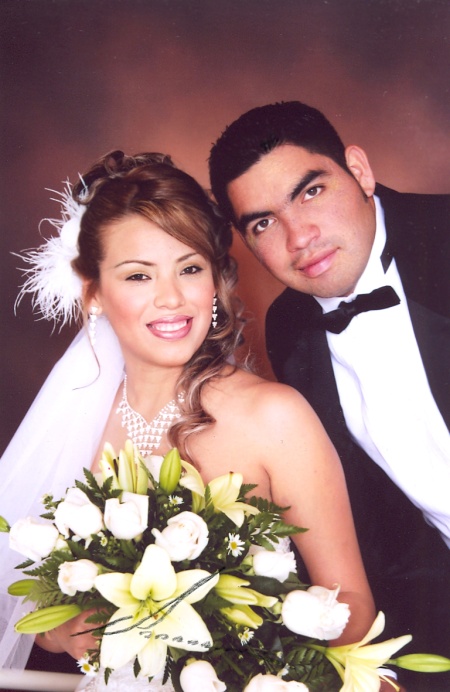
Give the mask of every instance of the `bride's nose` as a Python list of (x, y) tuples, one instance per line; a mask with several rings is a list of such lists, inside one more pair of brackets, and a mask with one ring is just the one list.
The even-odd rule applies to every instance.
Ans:
[(185, 303), (184, 296), (179, 286), (175, 280), (169, 278), (165, 279), (160, 278), (156, 283), (156, 286), (154, 302), (156, 307), (163, 308), (176, 309)]

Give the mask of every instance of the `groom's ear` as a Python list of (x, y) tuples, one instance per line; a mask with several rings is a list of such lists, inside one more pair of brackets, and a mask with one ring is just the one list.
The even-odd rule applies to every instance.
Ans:
[(376, 181), (368, 159), (367, 155), (363, 149), (355, 145), (349, 145), (345, 151), (345, 156), (348, 168), (363, 190), (367, 197), (371, 197), (374, 193)]

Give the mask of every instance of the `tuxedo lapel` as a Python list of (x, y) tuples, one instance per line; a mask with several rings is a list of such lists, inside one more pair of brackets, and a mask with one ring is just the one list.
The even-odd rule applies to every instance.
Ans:
[(310, 370), (310, 401), (320, 418), (325, 428), (336, 446), (338, 438), (348, 435), (343, 412), (340, 404), (338, 392), (333, 370), (331, 358), (325, 331), (317, 329), (311, 329), (309, 335), (301, 341), (306, 342), (309, 353), (307, 359)]
[(374, 193), (380, 197), (384, 212), (387, 237), (386, 247), (388, 255), (395, 258), (404, 289), (408, 298), (444, 317), (450, 318), (450, 283), (449, 279), (450, 241), (450, 195), (422, 195), (396, 192), (378, 184)]
[[(274, 371), (278, 379), (289, 384), (302, 393), (317, 413), (335, 446), (340, 450), (347, 448), (350, 437), (345, 422), (343, 411), (341, 407), (326, 335), (323, 329), (311, 326), (318, 323), (317, 317), (323, 313), (321, 307), (312, 297), (287, 289), (274, 303), (269, 310), (267, 317), (267, 347)], [(283, 333), (283, 339), (278, 337)]]

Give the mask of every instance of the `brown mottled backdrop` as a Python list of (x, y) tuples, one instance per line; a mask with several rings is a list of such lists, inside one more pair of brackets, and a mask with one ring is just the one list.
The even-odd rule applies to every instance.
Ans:
[[(0, 417), (2, 449), (10, 438), (50, 368), (73, 336), (69, 329), (53, 333), (49, 324), (32, 320), (29, 300), (24, 300), (15, 317), (13, 308), (19, 282), (18, 261), (11, 253), (39, 244), (38, 221), (58, 211), (44, 188), (60, 189), (65, 178), (73, 179), (97, 157), (114, 147), (132, 154), (145, 149), (170, 152), (178, 164), (207, 185), (207, 159), (210, 145), (230, 121), (251, 107), (278, 100), (300, 99), (324, 110), (348, 143), (358, 143), (367, 150), (379, 181), (403, 191), (450, 192), (449, 120), (450, 4), (447, 0), (0, 0), (1, 97), (1, 166), (0, 170), (2, 391)], [(266, 308), (281, 287), (254, 262), (237, 239), (234, 250), (241, 266), (240, 292), (255, 319), (252, 346), (264, 365), (261, 327)]]

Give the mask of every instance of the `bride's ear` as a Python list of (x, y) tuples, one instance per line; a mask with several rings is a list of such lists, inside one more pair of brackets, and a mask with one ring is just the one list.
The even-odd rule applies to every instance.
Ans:
[(95, 314), (93, 315), (99, 316), (102, 312), (102, 306), (96, 289), (92, 282), (85, 281), (83, 284), (83, 305), (84, 311), (86, 315)]

